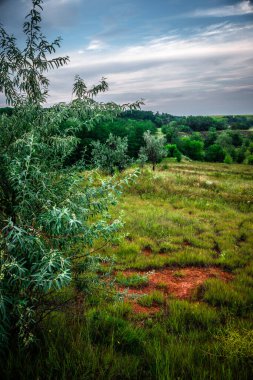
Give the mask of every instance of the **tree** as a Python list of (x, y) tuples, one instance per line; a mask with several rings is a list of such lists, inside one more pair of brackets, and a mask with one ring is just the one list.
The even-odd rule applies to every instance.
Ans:
[(40, 103), (45, 101), (48, 94), (49, 79), (43, 74), (50, 69), (57, 68), (64, 65), (69, 61), (69, 57), (48, 58), (47, 56), (55, 52), (61, 41), (60, 37), (56, 38), (51, 44), (41, 32), (41, 20), (42, 0), (32, 0), (32, 9), (26, 17), (26, 20), (23, 25), (23, 31), (26, 37), (26, 45), (24, 50), (19, 49), (16, 43), (16, 38), (12, 35), (9, 36), (2, 26), (0, 26), (0, 92), (4, 92), (8, 104), (16, 103), (25, 97), (30, 103)]
[(225, 157), (225, 152), (223, 148), (220, 145), (216, 144), (212, 144), (207, 148), (205, 157), (207, 161), (214, 162), (223, 162)]
[(218, 135), (217, 134), (216, 128), (212, 127), (208, 130), (208, 132), (206, 138), (204, 144), (205, 142), (205, 147), (207, 147), (207, 148), (212, 145), (216, 143), (215, 142), (217, 138)]
[(220, 145), (223, 149), (229, 152), (232, 146), (232, 137), (229, 131), (222, 131), (218, 136), (216, 140), (216, 143)]
[(162, 131), (165, 136), (168, 143), (174, 143), (175, 141), (178, 137), (178, 133), (177, 122), (175, 121), (173, 121), (168, 124), (169, 125), (165, 125), (162, 127)]
[(167, 140), (163, 137), (159, 137), (154, 135), (151, 135), (150, 131), (148, 131), (144, 133), (143, 137), (146, 145), (140, 149), (140, 155), (146, 155), (148, 159), (148, 161), (152, 163), (153, 169), (154, 170), (157, 163), (160, 162), (163, 157), (166, 157), (167, 152), (166, 151), (164, 146)]
[[(76, 132), (82, 123), (91, 129), (95, 121), (113, 117), (125, 110), (127, 105), (119, 106), (113, 103), (105, 104), (96, 103), (90, 94), (94, 95), (103, 88), (95, 88), (88, 94), (78, 91), (80, 84), (73, 89), (78, 98), (69, 104), (60, 104), (47, 109), (41, 107), (47, 96), (49, 82), (43, 74), (48, 68), (59, 67), (68, 61), (67, 57), (48, 59), (46, 55), (55, 52), (55, 46), (59, 46), (60, 38), (49, 44), (41, 33), (40, 15), (42, 0), (33, 0), (31, 10), (24, 25), (24, 32), (27, 38), (24, 51), (18, 50), (14, 37), (9, 35), (1, 28), (0, 56), (1, 62), (0, 88), (5, 94), (8, 102), (14, 104), (12, 115), (2, 114), (0, 118), (0, 288), (0, 347), (6, 345), (11, 337), (18, 337), (23, 346), (33, 341), (35, 328), (39, 322), (54, 306), (47, 302), (48, 293), (69, 284), (72, 278), (73, 264), (78, 257), (84, 255), (89, 264), (90, 250), (96, 239), (110, 241), (112, 234), (118, 230), (122, 224), (119, 219), (113, 220), (108, 214), (108, 207), (113, 204), (120, 193), (125, 180), (116, 182), (114, 178), (107, 180), (94, 179), (91, 175), (81, 175), (76, 167), (65, 169), (63, 163), (77, 145)], [(76, 120), (75, 126), (67, 127), (63, 122), (70, 119)], [(129, 107), (138, 108), (138, 102)], [(71, 249), (75, 243), (75, 252)]]
[(194, 160), (203, 160), (204, 154), (204, 149), (203, 151), (204, 145), (203, 141), (193, 140), (189, 137), (184, 137), (178, 140), (178, 146), (181, 152), (185, 155), (189, 157)]
[(181, 153), (178, 149), (176, 144), (167, 144), (165, 147), (168, 153), (167, 154), (168, 157), (172, 157), (176, 158), (177, 162), (180, 162), (182, 158), (182, 154)]
[(109, 174), (113, 174), (117, 170), (121, 171), (127, 167), (131, 162), (130, 158), (127, 154), (128, 146), (128, 141), (126, 137), (122, 138), (110, 134), (108, 138), (104, 144), (98, 141), (93, 141), (91, 144), (93, 148), (91, 153), (93, 165), (98, 168), (103, 170)]

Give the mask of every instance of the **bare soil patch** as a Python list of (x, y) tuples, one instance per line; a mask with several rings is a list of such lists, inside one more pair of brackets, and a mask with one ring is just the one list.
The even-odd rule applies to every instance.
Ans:
[[(173, 296), (179, 299), (190, 299), (196, 289), (204, 283), (208, 278), (217, 278), (225, 281), (229, 281), (233, 279), (233, 275), (216, 267), (203, 268), (193, 267), (187, 267), (189, 268), (175, 269), (166, 268), (158, 270), (154, 270), (146, 272), (140, 272), (132, 270), (123, 271), (125, 276), (129, 276), (135, 273), (148, 276), (149, 282), (147, 286), (140, 288), (129, 288), (126, 297), (134, 295), (134, 294), (141, 295), (149, 294), (155, 290), (159, 290), (164, 292), (166, 296)], [(150, 308), (145, 307), (138, 305), (136, 300), (133, 300), (133, 306), (134, 312), (139, 313), (153, 313), (159, 311), (160, 307), (154, 305)], [(120, 292), (127, 289), (123, 287), (119, 287)]]
[(142, 250), (142, 254), (147, 257), (152, 255), (153, 253), (152, 249), (149, 247), (144, 247)]

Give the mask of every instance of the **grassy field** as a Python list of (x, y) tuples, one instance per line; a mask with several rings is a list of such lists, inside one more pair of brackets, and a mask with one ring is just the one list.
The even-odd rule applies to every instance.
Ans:
[[(111, 246), (107, 246), (100, 250), (100, 263), (93, 274), (83, 271), (78, 283), (64, 290), (57, 296), (65, 300), (76, 294), (75, 302), (69, 303), (62, 309), (54, 313), (44, 321), (44, 330), (40, 343), (32, 353), (11, 351), (2, 369), (5, 379), (160, 379), (164, 380), (185, 379), (250, 379), (253, 371), (253, 166), (198, 163), (173, 163), (165, 160), (154, 173), (148, 167), (144, 168), (136, 183), (126, 190), (119, 205), (112, 212), (117, 217), (123, 209), (125, 223), (125, 235)], [(102, 276), (108, 286), (97, 286), (94, 276)]]

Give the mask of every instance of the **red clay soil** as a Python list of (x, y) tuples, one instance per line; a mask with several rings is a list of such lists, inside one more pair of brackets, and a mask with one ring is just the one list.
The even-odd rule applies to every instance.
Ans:
[[(153, 291), (159, 289), (168, 295), (172, 295), (179, 299), (189, 299), (195, 290), (209, 278), (217, 278), (226, 281), (231, 281), (234, 276), (216, 267), (204, 268), (188, 267), (190, 268), (178, 269), (170, 269), (168, 268), (159, 270), (155, 270), (147, 272), (139, 272), (128, 270), (123, 273), (128, 276), (134, 273), (145, 274), (149, 279), (149, 283), (147, 286), (140, 288), (128, 288), (128, 294), (138, 294), (142, 295), (151, 293)], [(146, 312), (151, 313), (159, 311), (159, 307), (155, 307), (156, 310), (150, 310), (153, 308), (145, 308), (134, 303), (134, 311), (138, 313)], [(120, 287), (121, 291), (126, 289)]]
[(162, 309), (158, 306), (156, 306), (148, 307), (142, 306), (137, 303), (133, 301), (132, 302), (132, 309), (134, 313), (139, 314), (156, 314)]
[(142, 253), (143, 255), (149, 257), (147, 256), (151, 256), (153, 252), (151, 248), (150, 247), (146, 247), (142, 249)]

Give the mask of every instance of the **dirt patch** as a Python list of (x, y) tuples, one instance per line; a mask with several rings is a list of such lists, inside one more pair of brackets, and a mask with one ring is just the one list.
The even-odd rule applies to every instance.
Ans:
[(153, 253), (152, 249), (150, 248), (152, 247), (147, 247), (149, 246), (145, 247), (142, 249), (142, 254), (147, 257), (152, 255)]
[(161, 309), (160, 307), (156, 306), (148, 307), (142, 306), (135, 302), (131, 302), (133, 307), (133, 312), (139, 314), (146, 314), (150, 315), (153, 314), (157, 314)]
[[(141, 275), (146, 275), (149, 280), (149, 284), (142, 288), (134, 288), (128, 289), (127, 294), (130, 296), (135, 295), (142, 295), (149, 294), (155, 290), (163, 291), (168, 296), (173, 296), (179, 299), (190, 299), (196, 289), (205, 282), (208, 278), (217, 278), (227, 282), (233, 279), (233, 275), (216, 267), (204, 268), (188, 267), (190, 268), (176, 269), (171, 269), (167, 268), (159, 270), (155, 270), (147, 272), (140, 272)], [(139, 313), (143, 312), (142, 307), (135, 303), (138, 301), (134, 301), (134, 312)], [(135, 273), (140, 273), (137, 271), (132, 271), (128, 270), (124, 272), (126, 276)], [(159, 307), (155, 307), (156, 311), (150, 310), (153, 308), (144, 308), (147, 313), (149, 309), (151, 313), (161, 310)], [(126, 290), (122, 286), (119, 290), (121, 291)]]
[(187, 240), (184, 240), (182, 244), (184, 246), (192, 246), (192, 243)]

